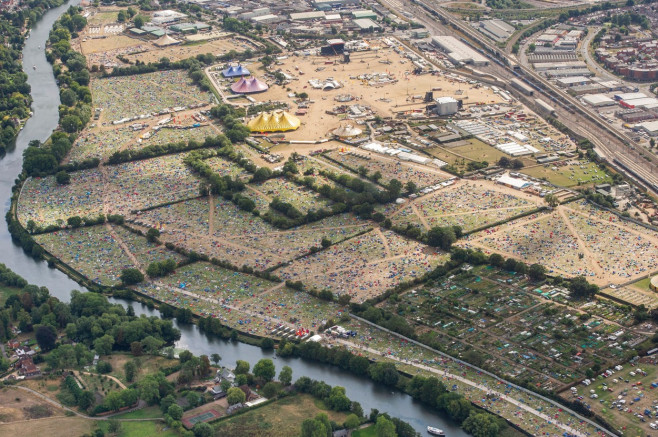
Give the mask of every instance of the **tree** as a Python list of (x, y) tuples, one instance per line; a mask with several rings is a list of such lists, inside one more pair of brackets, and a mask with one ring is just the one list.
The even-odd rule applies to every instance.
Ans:
[(70, 114), (63, 117), (61, 123), (62, 128), (65, 132), (69, 133), (73, 133), (79, 131), (83, 126), (83, 124), (79, 117), (75, 115)]
[(371, 378), (376, 382), (382, 383), (389, 386), (392, 386), (396, 385), (399, 378), (399, 375), (393, 363), (386, 363), (380, 362), (371, 365), (368, 370)]
[(108, 334), (107, 334), (93, 341), (94, 348), (99, 355), (107, 355), (111, 353), (113, 346), (115, 342), (115, 338)]
[(108, 422), (108, 432), (112, 434), (119, 434), (121, 430), (121, 422), (118, 421), (120, 420), (114, 419), (109, 419)]
[(71, 107), (75, 106), (75, 105), (77, 101), (77, 95), (73, 90), (69, 89), (65, 89), (61, 91), (60, 96), (61, 103), (64, 105)]
[(528, 274), (531, 280), (536, 281), (541, 281), (545, 279), (546, 269), (545, 267), (539, 264), (533, 264), (529, 267), (528, 272)]
[(547, 194), (544, 198), (545, 201), (550, 207), (554, 208), (559, 205), (559, 199), (553, 194)]
[(452, 245), (457, 239), (455, 234), (455, 230), (451, 227), (439, 227), (437, 226), (430, 229), (427, 234), (427, 244), (434, 247), (438, 247), (446, 251), (450, 250)]
[(576, 299), (589, 299), (593, 297), (599, 290), (598, 286), (589, 283), (584, 276), (577, 276), (579, 277), (572, 278), (568, 284), (568, 288), (572, 297)]
[(127, 361), (124, 365), (124, 369), (126, 381), (130, 383), (134, 381), (135, 376), (137, 372), (137, 367), (133, 360)]
[(321, 244), (322, 248), (326, 248), (325, 249), (331, 246), (332, 243), (330, 239), (326, 237), (323, 237), (321, 241)]
[(149, 228), (146, 234), (146, 237), (149, 242), (155, 242), (160, 235), (160, 231), (157, 229), (153, 228)]
[(275, 374), (275, 367), (271, 359), (260, 359), (254, 367), (253, 372), (255, 376), (261, 378), (266, 381), (270, 381), (274, 378)]
[(495, 437), (499, 434), (500, 428), (499, 422), (495, 416), (487, 413), (478, 413), (472, 412), (469, 416), (463, 423), (463, 429), (475, 437)]
[(241, 360), (237, 360), (236, 362), (236, 366), (234, 372), (237, 375), (244, 374), (248, 373), (250, 369), (250, 365), (247, 361)]
[(246, 399), (246, 395), (240, 388), (236, 387), (228, 388), (227, 395), (227, 401), (229, 405), (232, 405), (240, 403), (244, 403)]
[(138, 269), (134, 268), (127, 268), (122, 270), (120, 277), (122, 284), (127, 285), (133, 285), (141, 282), (144, 280), (144, 276)]
[(170, 394), (161, 399), (160, 406), (160, 408), (163, 413), (167, 413), (169, 407), (174, 404), (176, 403), (176, 398), (172, 395)]
[(210, 424), (204, 422), (200, 422), (200, 423), (195, 424), (193, 428), (192, 429), (193, 432), (195, 437), (212, 437), (214, 433), (214, 430)]
[(140, 28), (142, 28), (145, 23), (145, 21), (144, 17), (140, 16), (138, 16), (134, 18), (133, 22), (135, 27)]
[(67, 224), (73, 228), (77, 228), (81, 226), (82, 224), (82, 219), (78, 216), (72, 216), (67, 219)]
[(267, 337), (266, 337), (261, 340), (260, 345), (261, 349), (266, 350), (272, 350), (274, 347), (274, 342), (271, 338)]
[(356, 414), (351, 414), (346, 417), (344, 424), (345, 427), (349, 429), (355, 429), (359, 426), (361, 422), (359, 418)]
[(327, 415), (323, 413), (319, 413), (314, 419), (307, 419), (302, 422), (301, 429), (301, 437), (330, 437), (332, 434), (332, 427)]
[(283, 367), (279, 375), (279, 381), (285, 386), (287, 386), (291, 384), (292, 380), (292, 371), (291, 367), (287, 366), (283, 366)]
[(377, 419), (375, 427), (375, 434), (379, 437), (398, 437), (396, 432), (394, 423), (381, 414)]
[(268, 382), (263, 386), (262, 391), (263, 396), (269, 399), (274, 398), (279, 393), (280, 389), (280, 384), (273, 382)]
[(125, 22), (126, 20), (126, 12), (122, 10), (118, 12), (117, 19), (118, 22)]
[(211, 359), (215, 365), (217, 365), (221, 359), (221, 357), (218, 353), (215, 353), (211, 354)]
[(408, 181), (405, 185), (405, 187), (406, 191), (410, 194), (416, 193), (418, 189), (417, 185), (412, 181)]
[(52, 326), (48, 325), (42, 325), (37, 327), (35, 334), (36, 339), (39, 346), (43, 351), (48, 351), (54, 348), (57, 338), (57, 334), (55, 330)]
[(168, 407), (167, 413), (172, 419), (176, 420), (180, 420), (182, 418), (183, 412), (183, 408), (178, 405), (174, 403)]
[(59, 185), (66, 185), (70, 184), (70, 175), (65, 171), (60, 171), (55, 175), (56, 181)]

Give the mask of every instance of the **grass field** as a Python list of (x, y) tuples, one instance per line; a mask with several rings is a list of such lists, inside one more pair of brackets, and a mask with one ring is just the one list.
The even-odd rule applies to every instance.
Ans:
[(19, 288), (11, 287), (4, 286), (0, 285), (0, 306), (4, 306), (4, 304), (6, 301), (10, 296), (18, 294), (21, 290)]
[[(166, 426), (164, 422), (156, 421), (141, 421), (137, 422), (121, 422), (121, 431), (115, 436), (120, 437), (151, 437), (156, 435), (160, 437), (179, 437), (178, 433), (170, 429), (165, 430)], [(107, 421), (100, 421), (98, 426), (107, 433), (108, 423)]]
[(351, 433), (352, 437), (377, 437), (377, 434), (375, 429), (375, 425), (371, 425), (367, 427), (362, 429), (355, 430)]
[(121, 414), (114, 416), (114, 418), (121, 419), (128, 419), (161, 418), (164, 416), (158, 406), (152, 406), (144, 408), (131, 412)]
[(646, 291), (652, 291), (650, 288), (651, 277), (647, 277), (632, 284), (629, 284), (633, 287)]
[(299, 435), (302, 421), (308, 418), (312, 418), (320, 412), (326, 413), (331, 420), (341, 423), (345, 420), (346, 414), (319, 409), (315, 404), (312, 397), (307, 394), (287, 397), (233, 418), (222, 421), (215, 425), (216, 435), (221, 436), (280, 437), (286, 437)]
[(179, 361), (175, 360), (170, 360), (165, 357), (160, 356), (146, 355), (136, 358), (129, 354), (116, 353), (103, 357), (104, 361), (109, 361), (113, 368), (113, 371), (109, 374), (115, 377), (127, 385), (128, 383), (125, 378), (124, 366), (127, 361), (135, 361), (138, 369), (134, 382), (138, 382), (143, 376), (157, 372), (161, 368), (175, 365)]
[(530, 176), (546, 180), (558, 186), (571, 187), (581, 185), (612, 183), (612, 178), (610, 177), (594, 163), (575, 162), (574, 164), (561, 167), (556, 167), (551, 165), (543, 166), (536, 166), (521, 170), (521, 172)]

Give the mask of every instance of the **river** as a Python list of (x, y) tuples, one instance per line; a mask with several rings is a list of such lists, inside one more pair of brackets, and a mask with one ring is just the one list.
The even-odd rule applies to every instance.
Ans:
[[(323, 381), (332, 386), (338, 385), (345, 387), (347, 396), (352, 400), (360, 402), (366, 414), (374, 408), (408, 422), (423, 435), (428, 435), (425, 428), (430, 425), (444, 429), (447, 435), (463, 437), (468, 435), (448, 420), (415, 401), (408, 395), (379, 386), (365, 378), (359, 378), (335, 367), (293, 358), (284, 359), (250, 345), (232, 342), (209, 336), (199, 330), (196, 325), (179, 325), (174, 322), (181, 331), (181, 339), (175, 346), (187, 349), (196, 355), (217, 353), (221, 355), (223, 365), (233, 366), (238, 358), (247, 361), (254, 365), (260, 358), (273, 358), (278, 372), (284, 364), (293, 368), (293, 379), (304, 376)], [(49, 11), (44, 16), (33, 28), (23, 51), (23, 65), (32, 89), (33, 103), (32, 107), (33, 115), (18, 136), (15, 149), (9, 152), (0, 162), (0, 199), (3, 199), (3, 218), (10, 206), (11, 189), (22, 167), (22, 153), (32, 139), (45, 141), (57, 125), (58, 119), (59, 91), (53, 75), (51, 66), (46, 59), (44, 49), (49, 31), (56, 20), (71, 5), (79, 4), (80, 0), (72, 0), (67, 4)], [(49, 268), (45, 262), (36, 261), (25, 255), (21, 248), (13, 243), (5, 222), (0, 227), (0, 261), (33, 284), (48, 287), (52, 295), (68, 302), (72, 289), (85, 290), (81, 286), (56, 269)], [(136, 314), (159, 316), (158, 312), (142, 304), (118, 299), (110, 300), (125, 305), (132, 304)]]

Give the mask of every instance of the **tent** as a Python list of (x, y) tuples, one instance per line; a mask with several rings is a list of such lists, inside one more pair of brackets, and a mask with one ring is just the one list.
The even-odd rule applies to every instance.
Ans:
[(166, 34), (161, 37), (152, 43), (155, 45), (159, 47), (171, 46), (172, 45), (180, 44), (180, 41), (177, 40), (173, 38)]
[(362, 130), (351, 125), (345, 125), (347, 126), (342, 126), (332, 131), (333, 135), (344, 138), (347, 137), (352, 137), (360, 135), (362, 132)]
[(251, 120), (247, 124), (248, 128), (253, 132), (277, 132), (294, 130), (298, 129), (301, 123), (299, 119), (285, 111), (276, 111), (272, 112), (263, 112)]
[(246, 78), (242, 77), (240, 80), (231, 85), (231, 89), (234, 93), (239, 94), (247, 94), (263, 92), (268, 89), (268, 85), (254, 77)]
[(232, 66), (222, 71), (223, 76), (226, 78), (238, 77), (243, 76), (249, 76), (250, 74), (249, 70), (248, 70), (244, 67), (240, 65), (236, 66)]

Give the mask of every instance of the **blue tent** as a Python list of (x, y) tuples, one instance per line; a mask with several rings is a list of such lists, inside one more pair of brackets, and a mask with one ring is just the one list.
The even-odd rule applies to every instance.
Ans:
[(250, 75), (250, 72), (244, 67), (240, 65), (236, 66), (232, 66), (222, 71), (223, 76), (227, 78), (246, 76)]

